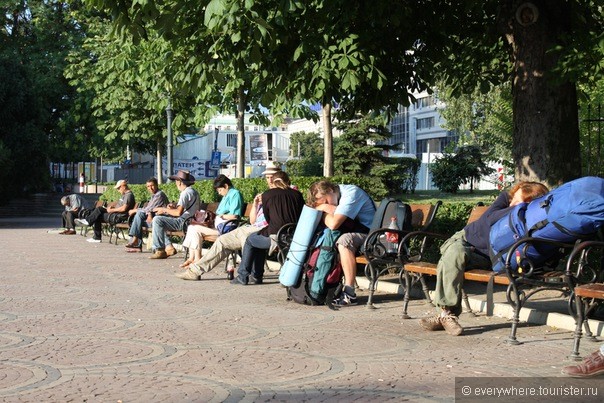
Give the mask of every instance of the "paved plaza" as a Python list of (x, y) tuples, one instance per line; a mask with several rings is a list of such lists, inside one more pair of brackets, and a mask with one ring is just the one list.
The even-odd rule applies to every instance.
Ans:
[[(427, 333), (420, 328), (416, 319), (434, 311), (418, 299), (410, 303), (411, 320), (401, 320), (402, 296), (378, 293), (375, 310), (365, 308), (366, 290), (359, 290), (360, 305), (333, 311), (325, 307), (310, 307), (288, 302), (274, 272), (266, 278), (265, 285), (231, 286), (221, 269), (204, 276), (200, 282), (186, 282), (175, 277), (183, 254), (164, 260), (149, 260), (150, 253), (125, 254), (122, 241), (118, 246), (108, 243), (90, 244), (81, 235), (61, 236), (51, 229), (58, 227), (61, 218), (37, 217), (24, 219), (0, 218), (1, 277), (0, 310), (0, 402), (167, 402), (310, 401), (314, 402), (453, 401), (455, 377), (559, 377), (572, 347), (572, 331), (543, 325), (521, 325), (517, 337), (524, 343), (515, 347), (505, 343), (511, 324), (506, 318), (462, 315), (460, 322), (466, 329), (464, 336), (452, 337), (442, 332)], [(600, 344), (584, 340), (581, 345), (582, 356), (596, 349)], [(604, 377), (593, 381), (604, 392)]]

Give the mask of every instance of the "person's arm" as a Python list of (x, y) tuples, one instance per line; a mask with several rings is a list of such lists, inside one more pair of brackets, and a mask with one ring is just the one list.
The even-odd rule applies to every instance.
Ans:
[(261, 208), (262, 204), (261, 198), (261, 194), (257, 194), (254, 198), (252, 206), (250, 213), (249, 222), (251, 223), (255, 223), (257, 219), (259, 209)]
[(335, 213), (337, 206), (332, 205), (328, 204), (323, 204), (314, 208), (323, 212), (323, 220), (325, 225), (329, 228), (333, 230), (337, 229), (345, 222), (348, 217), (344, 215)]

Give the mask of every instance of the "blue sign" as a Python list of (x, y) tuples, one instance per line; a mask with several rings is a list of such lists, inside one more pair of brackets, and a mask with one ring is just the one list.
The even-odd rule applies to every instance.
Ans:
[(220, 169), (221, 157), (221, 152), (217, 151), (212, 151), (211, 158), (211, 165), (210, 169), (216, 170)]

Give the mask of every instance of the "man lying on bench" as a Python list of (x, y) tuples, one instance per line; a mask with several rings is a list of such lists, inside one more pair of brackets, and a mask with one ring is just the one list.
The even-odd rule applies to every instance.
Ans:
[(456, 233), (443, 244), (440, 249), (441, 257), (438, 263), (434, 302), (440, 312), (435, 316), (420, 319), (420, 325), (425, 329), (431, 331), (444, 330), (449, 334), (455, 336), (462, 334), (463, 329), (458, 322), (458, 317), (461, 312), (462, 286), (465, 269), (492, 267), (489, 255), (489, 232), (492, 225), (509, 212), (510, 208), (522, 202), (528, 202), (547, 193), (548, 189), (544, 185), (534, 182), (521, 182), (513, 187), (510, 191), (501, 193), (491, 206), (486, 210), (480, 218)]

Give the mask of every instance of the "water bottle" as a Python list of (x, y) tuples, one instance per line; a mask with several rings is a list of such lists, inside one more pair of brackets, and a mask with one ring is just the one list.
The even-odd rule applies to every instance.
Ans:
[[(386, 232), (387, 247), (388, 253), (398, 253), (398, 233), (394, 232)], [(388, 229), (398, 230), (397, 217), (393, 216), (389, 225)]]

